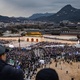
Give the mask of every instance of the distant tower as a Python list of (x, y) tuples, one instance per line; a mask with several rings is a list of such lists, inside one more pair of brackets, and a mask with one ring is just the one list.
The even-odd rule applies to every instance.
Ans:
[(80, 34), (77, 35), (78, 43), (79, 45), (80, 43)]

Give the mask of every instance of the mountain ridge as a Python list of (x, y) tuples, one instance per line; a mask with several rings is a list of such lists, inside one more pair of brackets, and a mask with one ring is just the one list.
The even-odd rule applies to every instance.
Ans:
[(17, 17), (19, 18), (15, 17), (11, 17), (5, 16), (0, 15), (0, 22), (15, 22), (29, 20), (42, 21), (48, 21), (59, 22), (64, 20), (68, 20), (74, 22), (80, 22), (80, 9), (75, 8), (73, 7), (69, 4), (67, 5), (62, 8), (56, 13), (38, 13), (34, 14), (31, 16), (27, 18), (25, 17)]
[(55, 13), (36, 13), (34, 14), (27, 19), (33, 19), (37, 18), (50, 16), (54, 14)]
[(80, 9), (77, 9), (71, 6), (71, 5), (67, 5), (65, 6), (58, 11), (58, 12), (53, 15), (46, 17), (37, 18), (34, 20), (46, 21), (50, 21), (59, 22), (65, 20), (74, 21), (72, 22), (79, 21), (80, 21)]

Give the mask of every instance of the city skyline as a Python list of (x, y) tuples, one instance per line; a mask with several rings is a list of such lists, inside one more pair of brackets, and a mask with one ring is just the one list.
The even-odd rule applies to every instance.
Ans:
[(70, 0), (72, 1), (68, 0), (64, 1), (65, 0), (43, 0), (37, 1), (39, 0), (0, 0), (0, 15), (12, 17), (12, 16), (17, 17), (28, 17), (32, 15), (32, 14), (39, 13), (48, 13), (46, 12), (50, 13), (54, 13), (58, 12), (61, 8), (68, 4), (69, 4), (78, 9), (80, 9), (80, 3), (79, 5), (80, 1), (80, 0)]

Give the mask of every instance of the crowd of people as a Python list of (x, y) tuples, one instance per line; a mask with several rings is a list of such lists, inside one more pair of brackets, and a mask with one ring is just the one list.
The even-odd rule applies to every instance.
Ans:
[(11, 41), (0, 39), (0, 44), (6, 44), (11, 42)]
[[(28, 78), (32, 79), (31, 78), (36, 75), (38, 67), (39, 68), (47, 67), (46, 66), (48, 63), (51, 64), (51, 59), (55, 59), (53, 60), (58, 61), (59, 59), (63, 59), (63, 60), (68, 62), (69, 61), (79, 61), (80, 59), (78, 58), (80, 55), (80, 48), (77, 48), (73, 46), (71, 46), (68, 44), (64, 44), (56, 42), (57, 43), (53, 42), (42, 42), (35, 44), (29, 47), (31, 47), (31, 50), (28, 50), (25, 48), (16, 47), (12, 48), (6, 47), (10, 50), (7, 52), (6, 51), (7, 55), (7, 60), (6, 60), (8, 64), (9, 64), (15, 68), (16, 69), (22, 69), (24, 74), (24, 79), (27, 80)], [(42, 48), (43, 52), (41, 53), (38, 54), (43, 54), (42, 57), (40, 55), (36, 55), (34, 51), (34, 49), (39, 49), (41, 50)], [(44, 60), (44, 64), (40, 64), (42, 63), (38, 61), (43, 60)], [(63, 46), (59, 46), (60, 45), (65, 45)], [(57, 45), (58, 45), (58, 46), (54, 46)]]

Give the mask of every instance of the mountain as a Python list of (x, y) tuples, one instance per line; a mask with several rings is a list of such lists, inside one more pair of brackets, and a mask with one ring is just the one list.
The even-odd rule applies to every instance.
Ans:
[(30, 19), (34, 19), (42, 17), (47, 17), (53, 15), (55, 13), (35, 13), (37, 14), (33, 14), (33, 15), (28, 18)]
[(11, 17), (5, 16), (0, 15), (0, 22), (20, 22), (28, 19), (24, 17), (17, 17), (19, 18), (15, 17)]
[(31, 20), (42, 17), (47, 17), (53, 15), (55, 13), (37, 13), (35, 14), (34, 14), (28, 18), (22, 17), (12, 17), (4, 16), (0, 15), (0, 22), (21, 22), (27, 20)]
[(64, 20), (68, 20), (74, 22), (80, 22), (80, 9), (77, 9), (71, 6), (71, 5), (67, 5), (65, 6), (60, 10), (56, 13), (55, 14), (53, 13), (43, 13), (45, 14), (41, 13), (34, 14), (28, 18), (22, 17), (17, 17), (19, 18), (13, 17), (1, 16), (0, 14), (0, 22), (21, 22), (26, 20), (30, 20), (43, 21), (48, 21), (59, 22)]
[(53, 15), (47, 17), (43, 17), (37, 18), (34, 20), (46, 21), (50, 21), (59, 22), (65, 20), (67, 20), (75, 22), (80, 21), (80, 9), (77, 9), (71, 6), (71, 5), (67, 5), (65, 6), (59, 11)]
[(5, 21), (10, 20), (10, 18), (9, 17), (0, 15), (0, 22), (7, 22)]

